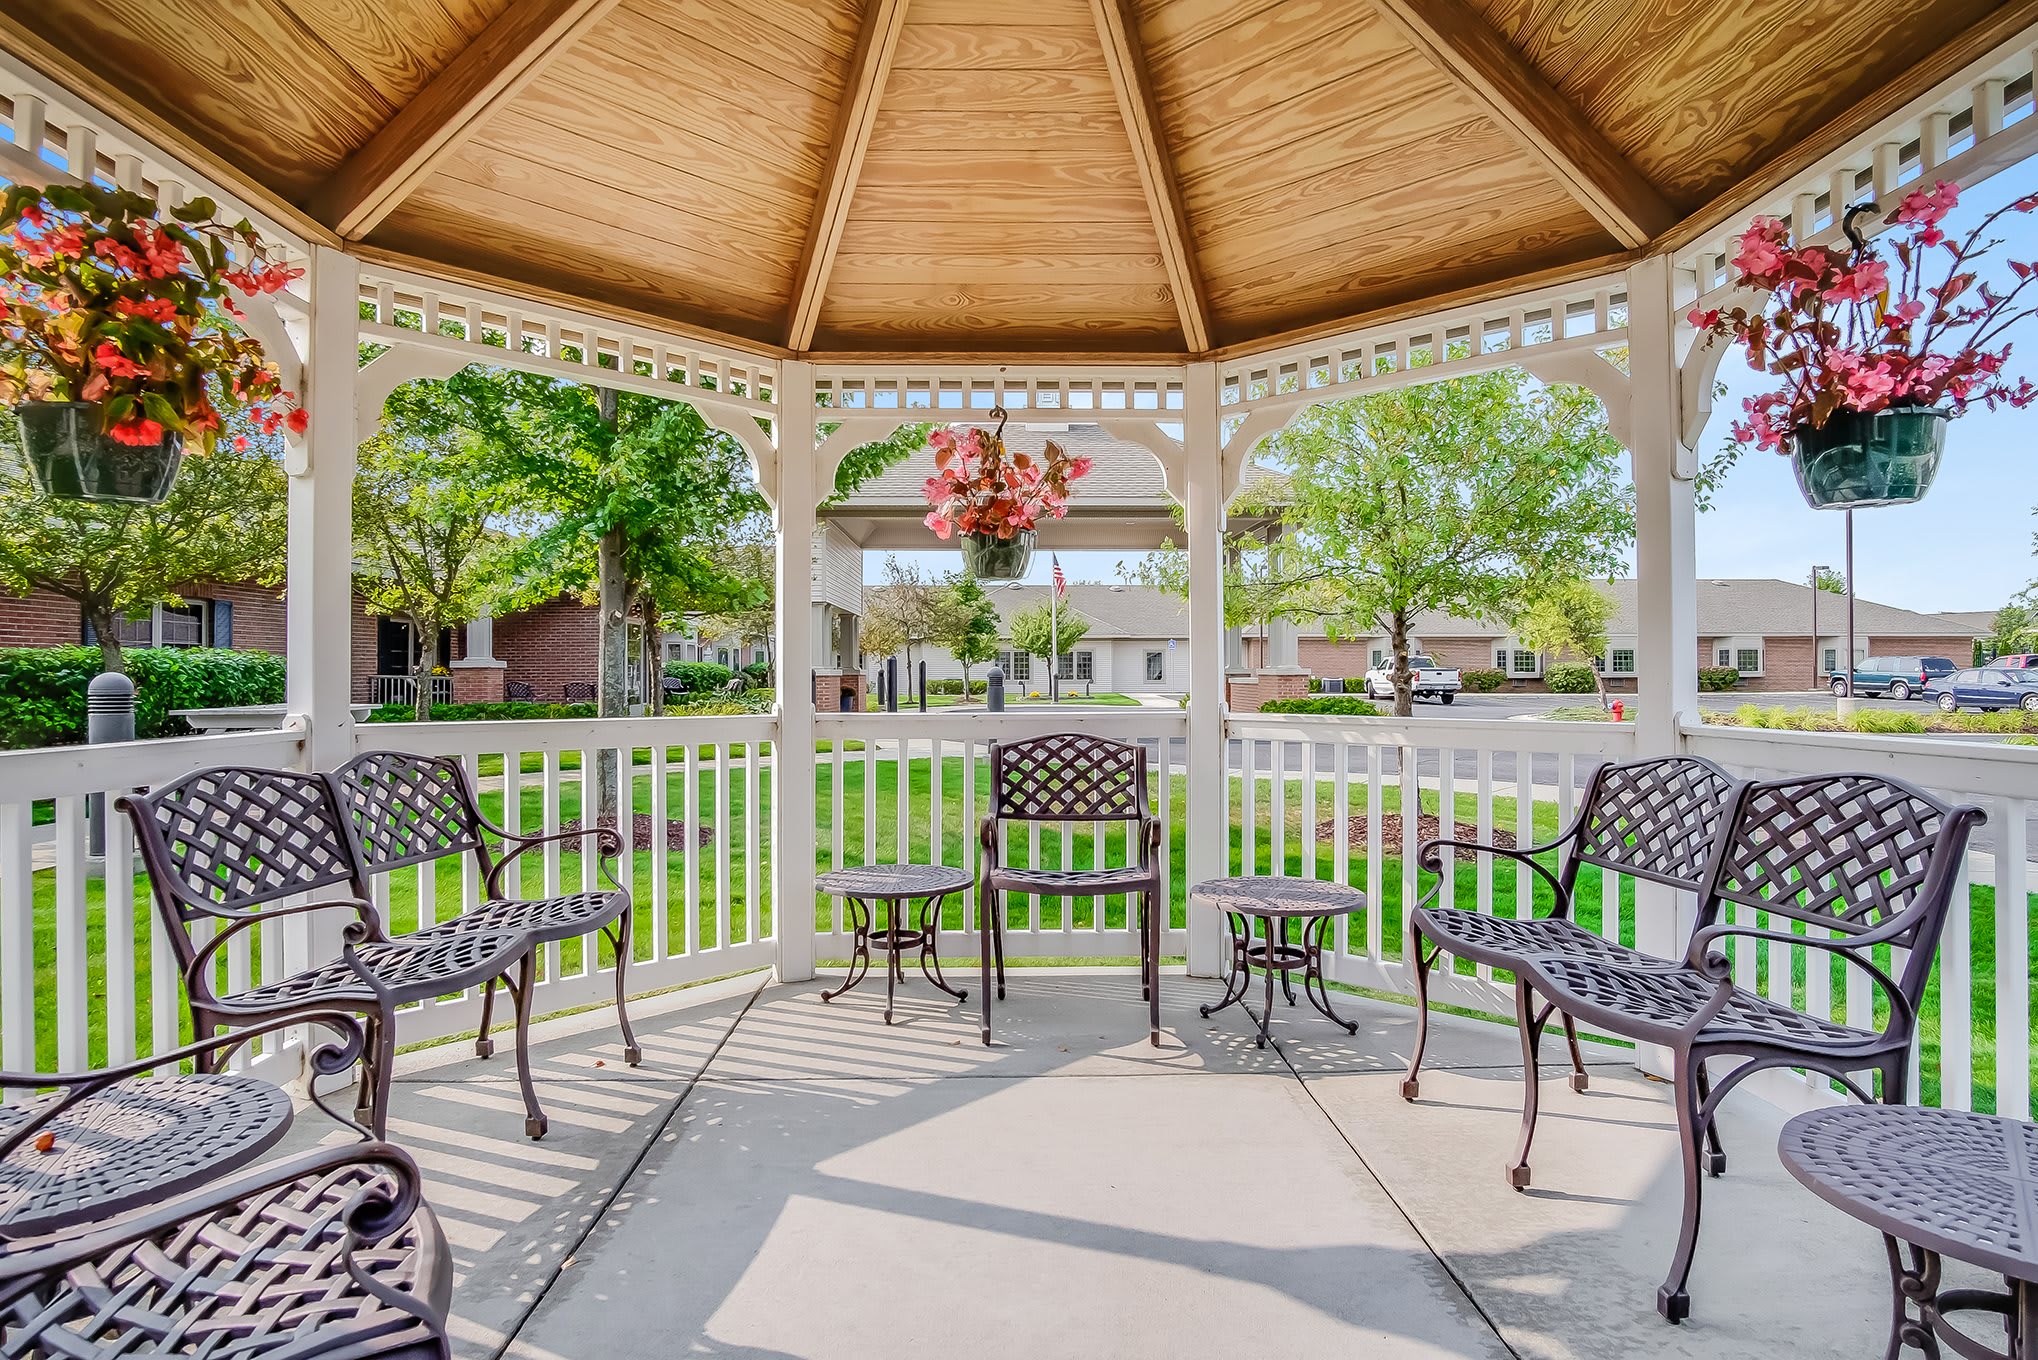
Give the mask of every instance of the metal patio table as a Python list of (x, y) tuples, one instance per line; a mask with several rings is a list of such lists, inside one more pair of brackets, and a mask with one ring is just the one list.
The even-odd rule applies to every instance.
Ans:
[[(856, 987), (868, 973), (873, 949), (887, 952), (885, 1023), (892, 1024), (895, 988), (903, 979), (902, 952), (918, 948), (921, 970), (937, 988), (960, 1001), (967, 999), (967, 990), (950, 987), (943, 976), (938, 955), (938, 906), (948, 895), (970, 889), (975, 881), (966, 870), (947, 866), (913, 864), (880, 864), (840, 868), (817, 876), (816, 885), (820, 892), (843, 897), (851, 906), (855, 942), (848, 976), (841, 986), (821, 994), (825, 1003)], [(886, 903), (886, 926), (876, 927), (878, 903)], [(916, 924), (908, 906), (915, 899), (922, 901)], [(902, 907), (906, 922), (901, 924)]]
[[(1295, 1002), (1290, 975), (1299, 968), (1303, 974), (1303, 991), (1315, 1009), (1353, 1034), (1358, 1026), (1332, 1010), (1321, 966), (1324, 941), (1334, 919), (1366, 907), (1364, 894), (1346, 885), (1309, 879), (1244, 876), (1208, 880), (1192, 887), (1191, 898), (1224, 911), (1232, 936), (1231, 964), (1224, 997), (1216, 1004), (1199, 1007), (1205, 1018), (1235, 1003), (1254, 1016), (1245, 998), (1252, 967), (1263, 971), (1265, 982), (1264, 1009), (1257, 1019), (1256, 1047), (1264, 1048), (1268, 1039), (1276, 974), (1291, 1007)], [(1287, 929), (1293, 920), (1301, 923), (1299, 942), (1290, 942)], [(1252, 920), (1261, 922), (1261, 936), (1254, 938)]]
[[(186, 1074), (119, 1082), (78, 1100), (0, 1162), (0, 1237), (36, 1236), (83, 1223), (108, 1219), (140, 1205), (163, 1201), (254, 1161), (278, 1141), (292, 1122), (289, 1093), (273, 1082), (239, 1074)], [(0, 1108), (0, 1141), (16, 1131), (62, 1097), (51, 1094)], [(34, 1146), (48, 1136), (47, 1152)]]
[[(2020, 1119), (1913, 1106), (1851, 1105), (1803, 1113), (1786, 1123), (1780, 1136), (1779, 1157), (1792, 1175), (1820, 1198), (1883, 1233), (1894, 1291), (1888, 1360), (1910, 1345), (1935, 1358), (1943, 1348), (1969, 1360), (2019, 1360), (2038, 1352), (2038, 1126)], [(1952, 1258), (2003, 1276), (2006, 1289), (1941, 1288), (1941, 1258)], [(1946, 1323), (1956, 1313), (1994, 1314), (2005, 1328), (2005, 1345), (1998, 1351)]]

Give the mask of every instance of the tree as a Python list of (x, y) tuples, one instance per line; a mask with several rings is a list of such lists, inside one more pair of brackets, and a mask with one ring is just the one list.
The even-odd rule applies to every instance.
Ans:
[(696, 611), (705, 610), (705, 624), (715, 633), (762, 640), (766, 650), (767, 684), (778, 685), (776, 641), (776, 549), (773, 528), (767, 516), (759, 516), (734, 530), (730, 541), (715, 553), (728, 580), (747, 584), (736, 601), (717, 606), (698, 600), (686, 608)]
[(507, 547), (495, 524), (501, 515), (500, 502), (470, 468), (475, 440), (463, 432), (447, 430), (430, 435), (385, 431), (362, 444), (353, 491), (356, 585), (369, 613), (402, 619), (412, 628), (415, 715), (421, 721), (429, 717), (436, 640), (444, 628), (487, 612), (502, 587), (501, 563)]
[(229, 432), (210, 454), (188, 453), (166, 501), (152, 506), (53, 499), (36, 485), (20, 450), (13, 420), (0, 421), (0, 588), (17, 595), (40, 589), (75, 602), (98, 642), (104, 671), (125, 672), (118, 624), (161, 604), (181, 604), (180, 587), (196, 583), (241, 582), (272, 586), (281, 580), (284, 563), (279, 547), (286, 537), (286, 492), (278, 441), (250, 434), (235, 412), (228, 412)]
[[(1611, 598), (1583, 581), (1565, 580), (1556, 583), (1538, 595), (1515, 620), (1515, 632), (1525, 646), (1535, 651), (1597, 659), (1603, 662), (1608, 647), (1607, 626), (1614, 610)], [(1603, 708), (1609, 706), (1602, 665), (1593, 665), (1593, 678)]]
[(901, 656), (907, 672), (906, 690), (911, 691), (914, 648), (932, 638), (936, 597), (941, 591), (916, 564), (904, 563), (889, 553), (883, 568), (883, 584), (866, 592), (866, 613), (862, 635), (863, 648), (879, 656)]
[(1022, 611), (1013, 616), (1011, 628), (1013, 646), (1021, 651), (1049, 658), (1050, 694), (1060, 679), (1058, 667), (1060, 656), (1054, 654), (1058, 642), (1061, 655), (1067, 655), (1087, 634), (1090, 625), (1064, 600), (1051, 599)]
[[(1284, 549), (1278, 532), (1259, 529), (1223, 535), (1224, 624), (1230, 629), (1254, 624), (1265, 634), (1272, 619), (1310, 614), (1309, 591), (1292, 579), (1283, 562)], [(1180, 544), (1168, 543), (1150, 552), (1137, 562), (1118, 566), (1123, 579), (1186, 598), (1189, 592), (1189, 554)], [(1228, 508), (1232, 516), (1264, 518), (1277, 524), (1288, 494), (1285, 476), (1262, 477), (1241, 491)], [(1179, 528), (1185, 521), (1179, 506), (1173, 512)]]
[(969, 692), (972, 667), (994, 659), (998, 651), (1000, 620), (992, 600), (974, 577), (965, 571), (956, 573), (935, 596), (931, 613), (929, 640), (945, 647), (958, 662), (963, 672), (965, 700)]
[(1596, 399), (1578, 388), (1538, 388), (1517, 372), (1502, 370), (1318, 404), (1268, 441), (1268, 457), (1289, 474), (1283, 575), (1290, 585), (1310, 592), (1331, 633), (1385, 631), (1390, 640), (1397, 715), (1412, 712), (1409, 625), (1420, 611), (1435, 610), (1471, 617), (1508, 618), (1563, 580), (1614, 572), (1633, 533), (1632, 493)]
[(1991, 634), (1984, 642), (1993, 655), (2019, 654), (2038, 650), (2038, 592), (2026, 591), (1996, 613)]
[(1814, 584), (1818, 590), (1839, 595), (1845, 595), (1846, 591), (1845, 577), (1838, 571), (1832, 568), (1820, 567), (1815, 569)]

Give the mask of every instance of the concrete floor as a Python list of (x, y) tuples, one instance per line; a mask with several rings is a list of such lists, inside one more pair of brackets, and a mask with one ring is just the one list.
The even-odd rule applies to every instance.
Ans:
[(1724, 1126), (1733, 1168), (1709, 1190), (1690, 1324), (1672, 1329), (1655, 1316), (1653, 1298), (1676, 1228), (1673, 1119), (1662, 1088), (1639, 1077), (1615, 1048), (1595, 1051), (1590, 1093), (1547, 1082), (1533, 1189), (1515, 1194), (1500, 1175), (1517, 1124), (1519, 1051), (1511, 1029), (1440, 1016), (1419, 1104), (1397, 1097), (1414, 1015), (1408, 1008), (1339, 996), (1360, 1031), (1350, 1038), (1309, 1009), (1278, 1010), (1275, 1047), (1258, 1051), (1237, 1008), (1205, 1020), (1194, 1009), (1217, 988), (1178, 975), (1165, 978), (1164, 1046), (1153, 1050), (1129, 972), (1015, 970), (991, 1050), (977, 1044), (974, 1005), (938, 1004), (924, 982), (904, 988), (897, 1026), (883, 1025), (881, 987), (822, 1004), (818, 985), (775, 986), (740, 978), (638, 1004), (646, 1062), (628, 1069), (605, 1011), (540, 1026), (537, 1051), (551, 1136), (525, 1142), (507, 1044), (486, 1064), (448, 1047), (406, 1057), (391, 1132), (417, 1155), (458, 1257), (456, 1348), (460, 1356), (590, 1360), (697, 1355), (763, 1357), (1334, 1355), (1405, 1357), (1863, 1356), (1881, 1353), (1888, 1305), (1879, 1239), (1800, 1190), (1775, 1161), (1776, 1114), (1750, 1097), (1729, 1105)]

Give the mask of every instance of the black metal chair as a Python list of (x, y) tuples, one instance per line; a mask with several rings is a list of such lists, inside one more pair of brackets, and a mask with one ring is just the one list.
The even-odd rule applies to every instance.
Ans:
[[(1525, 1080), (1522, 1133), (1507, 1175), (1515, 1189), (1526, 1188), (1532, 1176), (1527, 1157), (1539, 1106), (1539, 1040), (1555, 1008), (1546, 1002), (1539, 1008), (1522, 964), (1533, 956), (1564, 955), (1603, 962), (1670, 963), (1583, 929), (1573, 918), (1576, 878), (1584, 865), (1696, 892), (1734, 782), (1719, 766), (1698, 757), (1675, 756), (1600, 766), (1593, 771), (1575, 817), (1552, 841), (1529, 847), (1505, 848), (1457, 839), (1427, 841), (1417, 853), (1422, 869), (1440, 875), (1442, 847), (1496, 856), (1527, 865), (1551, 891), (1552, 909), (1542, 917), (1508, 918), (1437, 904), (1445, 883), (1440, 876), (1409, 916), (1418, 1012), (1417, 1036), (1400, 1092), (1405, 1100), (1417, 1099), (1428, 1033), (1430, 972), (1446, 952), (1513, 974)], [(1569, 1084), (1581, 1093), (1589, 1084), (1572, 1016), (1560, 1014), (1573, 1066)], [(1570, 852), (1555, 875), (1535, 856), (1567, 846)]]
[(568, 703), (595, 703), (598, 698), (598, 686), (592, 682), (567, 682), (562, 685), (562, 701)]
[[(422, 1195), (418, 1168), (406, 1152), (354, 1126), (364, 1140), (319, 1148), (168, 1194), (131, 1211), (31, 1236), (0, 1235), (0, 1355), (92, 1360), (142, 1356), (232, 1356), (239, 1360), (445, 1360), (453, 1264), (446, 1236)], [(128, 1084), (145, 1099), (149, 1069), (188, 1060), (209, 1071), (249, 1037), (304, 1022), (329, 1026), (343, 1037), (310, 1052), (313, 1076), (341, 1073), (366, 1054), (365, 1031), (343, 1014), (303, 1012), (293, 1018), (211, 1038), (121, 1067), (69, 1075), (0, 1073), (0, 1089), (56, 1092), (0, 1138), (0, 1160), (5, 1160), (77, 1104)], [(145, 1142), (130, 1149), (129, 1160), (148, 1154)]]
[[(1863, 773), (1749, 782), (1735, 792), (1709, 864), (1701, 894), (1701, 922), (1681, 964), (1663, 967), (1555, 954), (1528, 961), (1533, 986), (1560, 1010), (1604, 1031), (1671, 1050), (1685, 1194), (1679, 1241), (1656, 1303), (1663, 1316), (1676, 1323), (1689, 1315), (1688, 1279), (1700, 1220), (1703, 1145), (1721, 1101), (1738, 1084), (1763, 1068), (1792, 1067), (1823, 1073), (1864, 1103), (1876, 1097), (1854, 1074), (1880, 1073), (1884, 1103), (1903, 1102), (1916, 1023), (1972, 828), (1986, 819), (1978, 807), (1950, 805), (1900, 780)], [(1836, 955), (1871, 979), (1888, 1014), (1877, 1029), (1872, 1011), (1840, 1022), (1815, 1017), (1736, 985), (1724, 944), (1738, 938), (1737, 950), (1768, 942)], [(1720, 920), (1727, 903), (1809, 926), (1805, 934)], [(1879, 945), (1903, 952), (1901, 971), (1894, 977), (1875, 961)], [(1715, 1083), (1707, 1080), (1706, 1064), (1717, 1057), (1742, 1060)]]
[[(1149, 1004), (1150, 1043), (1160, 1043), (1159, 980), (1160, 923), (1166, 909), (1157, 854), (1162, 826), (1149, 809), (1147, 753), (1142, 746), (1081, 733), (1064, 733), (989, 745), (991, 776), (990, 810), (980, 826), (982, 869), (979, 885), (979, 919), (983, 973), (981, 1038), (987, 1046), (991, 1040), (993, 955), (997, 999), (1005, 997), (1002, 893), (1015, 892), (1063, 899), (1138, 893), (1142, 996)], [(1010, 821), (1128, 821), (1138, 823), (1139, 862), (1116, 868), (1062, 870), (1008, 867), (1000, 863), (999, 825)]]
[[(327, 777), (314, 773), (229, 767), (197, 772), (145, 794), (123, 795), (115, 804), (131, 818), (159, 913), (181, 968), (195, 1036), (209, 1039), (218, 1029), (262, 1024), (313, 1009), (343, 1009), (363, 1016), (367, 1030), (357, 1114), (380, 1138), (386, 1133), (397, 1009), (486, 982), (517, 966), (532, 950), (527, 938), (505, 932), (478, 930), (414, 941), (391, 941), (367, 895), (344, 812)], [(232, 992), (221, 991), (216, 978), (228, 944), (259, 924), (322, 912), (349, 913), (343, 953), (297, 973)], [(283, 899), (344, 888), (350, 896), (287, 905)], [(202, 1054), (196, 1060), (204, 1071), (214, 1059)]]
[(534, 702), (538, 699), (535, 687), (528, 682), (506, 679), (504, 687), (505, 700), (511, 702)]
[[(627, 970), (631, 955), (632, 901), (615, 873), (623, 842), (615, 828), (603, 826), (534, 836), (512, 833), (486, 819), (464, 768), (457, 759), (379, 750), (358, 756), (328, 776), (347, 815), (363, 875), (473, 854), (482, 873), (482, 902), (475, 908), (402, 937), (407, 941), (431, 941), (471, 934), (513, 934), (534, 946), (522, 955), (516, 980), (502, 974), (516, 1007), (519, 1068), (528, 1107), (536, 1110), (535, 1094), (530, 1090), (527, 1052), (530, 990), (535, 981), (536, 946), (601, 933), (615, 954), (615, 1002), (628, 1065), (637, 1066), (642, 1056), (627, 1016)], [(521, 856), (548, 843), (575, 841), (592, 834), (607, 888), (536, 899), (509, 898), (503, 892), (506, 874)], [(491, 1023), (496, 977), (486, 981), (475, 1053), (492, 1057)], [(547, 1131), (543, 1115), (534, 1115), (526, 1129), (532, 1138)], [(507, 848), (499, 859), (490, 848), (491, 837)]]

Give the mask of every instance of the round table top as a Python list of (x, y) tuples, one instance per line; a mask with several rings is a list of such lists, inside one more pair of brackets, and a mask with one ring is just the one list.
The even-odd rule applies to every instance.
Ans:
[(945, 894), (970, 888), (973, 882), (971, 874), (960, 867), (916, 864), (874, 864), (839, 868), (819, 875), (816, 880), (818, 890), (833, 895), (863, 899), (903, 899)]
[(1366, 905), (1363, 893), (1346, 885), (1313, 879), (1245, 876), (1207, 880), (1192, 886), (1191, 898), (1227, 911), (1250, 915), (1296, 918), (1341, 914), (1363, 909)]
[(1836, 1208), (1895, 1238), (2015, 1280), (2038, 1281), (2038, 1124), (1990, 1115), (1909, 1106), (1849, 1105), (1800, 1114), (1786, 1123), (1780, 1136), (1779, 1157), (1797, 1180)]
[[(289, 1094), (272, 1082), (235, 1074), (187, 1074), (125, 1081), (84, 1098), (0, 1161), (0, 1236), (38, 1235), (82, 1222), (110, 1217), (145, 1202), (166, 1199), (254, 1160), (278, 1141), (292, 1120)], [(50, 1095), (0, 1108), (0, 1138), (4, 1138), (61, 1097)], [(45, 1132), (55, 1140), (47, 1153), (34, 1147)]]

